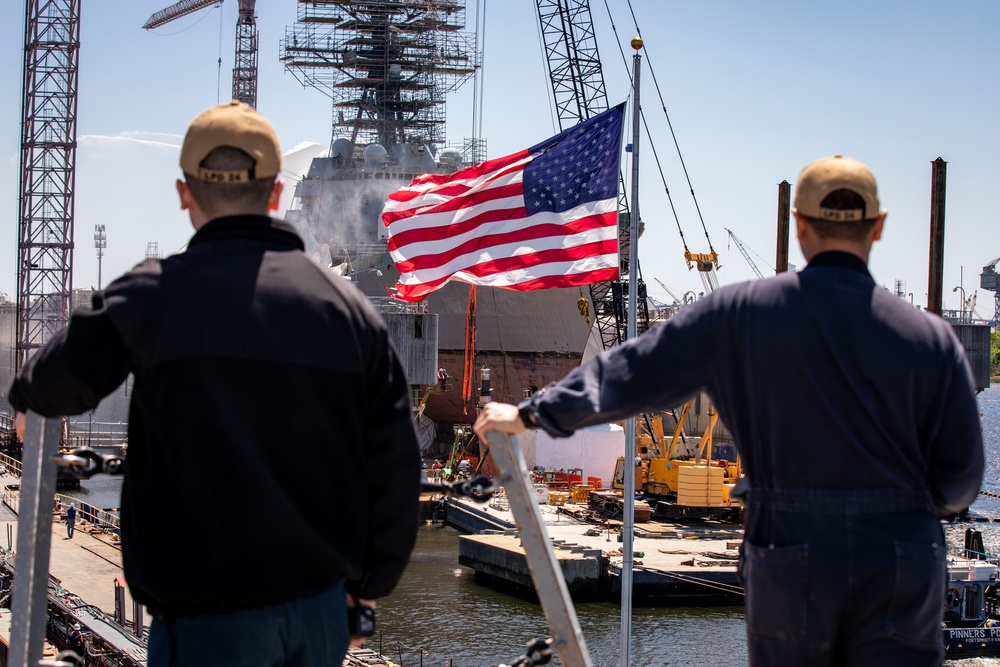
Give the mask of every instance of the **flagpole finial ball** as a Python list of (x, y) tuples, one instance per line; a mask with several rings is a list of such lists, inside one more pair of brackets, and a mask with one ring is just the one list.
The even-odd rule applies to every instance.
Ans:
[(637, 51), (643, 47), (643, 41), (641, 37), (636, 36), (632, 38), (630, 43), (632, 48)]

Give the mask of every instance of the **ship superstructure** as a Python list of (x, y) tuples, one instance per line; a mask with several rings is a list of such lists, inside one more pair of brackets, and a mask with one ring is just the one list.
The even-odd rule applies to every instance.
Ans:
[[(284, 219), (296, 225), (317, 261), (350, 278), (370, 297), (385, 297), (399, 275), (386, 249), (386, 233), (379, 216), (387, 195), (424, 173), (449, 173), (486, 159), (484, 141), (475, 138), (450, 147), (445, 142), (445, 94), (474, 75), (477, 61), (470, 36), (463, 33), (464, 6), (463, 2), (414, 0), (310, 0), (299, 3), (298, 22), (287, 30), (282, 45), (282, 61), (304, 84), (321, 90), (332, 99), (332, 130), (329, 155), (313, 159), (308, 172), (295, 187), (295, 199)], [(525, 292), (480, 288), (476, 308), (475, 364), (493, 369), (493, 399), (517, 402), (529, 391), (559, 378), (579, 363), (589, 335), (593, 309), (584, 289), (560, 289)], [(471, 422), (476, 408), (460, 395), (466, 356), (468, 325), (469, 285), (451, 282), (428, 297), (420, 306), (439, 316), (438, 361), (442, 377), (455, 378), (445, 391), (431, 393), (424, 414), (436, 422)], [(526, 145), (538, 137), (525, 137)]]
[(466, 22), (464, 3), (441, 0), (358, 0), (310, 0), (300, 2), (297, 23), (288, 29), (282, 44), (282, 62), (305, 85), (320, 89), (331, 97), (334, 109), (331, 138), (346, 137), (355, 148), (356, 167), (366, 146), (378, 145), (386, 149), (390, 161), (403, 162), (409, 157), (404, 149), (406, 145), (438, 147), (444, 143), (445, 119), (444, 96), (474, 74), (477, 63), (470, 36), (462, 31)]

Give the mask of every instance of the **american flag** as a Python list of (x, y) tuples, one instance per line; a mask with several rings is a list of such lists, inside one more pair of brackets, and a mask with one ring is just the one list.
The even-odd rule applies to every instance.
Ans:
[(476, 285), (522, 290), (575, 286), (618, 278), (618, 194), (619, 168), (624, 102), (528, 149), (447, 175), (423, 175), (389, 196), (381, 217), (389, 233), (388, 248), (400, 274), (393, 296), (405, 301), (417, 302), (452, 279)]

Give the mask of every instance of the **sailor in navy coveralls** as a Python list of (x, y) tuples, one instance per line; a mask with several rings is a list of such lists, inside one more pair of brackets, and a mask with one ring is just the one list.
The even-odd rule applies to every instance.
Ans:
[(595, 358), (518, 406), (489, 403), (473, 428), (486, 438), (489, 431), (517, 432), (536, 426), (555, 436), (567, 436), (579, 428), (678, 405), (699, 390), (706, 390), (736, 438), (749, 484), (741, 573), (745, 587), (749, 658), (752, 665), (938, 666), (945, 656), (941, 635), (945, 579), (945, 548), (940, 519), (964, 510), (976, 498), (984, 468), (982, 438), (973, 380), (963, 347), (943, 319), (918, 310), (875, 283), (866, 266), (873, 243), (880, 240), (887, 212), (880, 210), (875, 178), (863, 163), (836, 155), (808, 165), (798, 177), (794, 209), (797, 236), (808, 265), (802, 272), (721, 288), (645, 334)]

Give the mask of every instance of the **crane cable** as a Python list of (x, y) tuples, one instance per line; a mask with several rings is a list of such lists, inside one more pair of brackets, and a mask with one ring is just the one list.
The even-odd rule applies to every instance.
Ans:
[[(221, 104), (221, 86), (222, 64), (223, 25), (223, 13), (220, 9), (219, 16), (219, 32), (218, 59), (217, 82), (217, 104)], [(221, 2), (219, 6), (221, 7)]]
[[(672, 126), (651, 60), (647, 59), (650, 72), (681, 166), (706, 239), (711, 252), (715, 253), (684, 159), (676, 135)], [(676, 209), (666, 182), (664, 172), (643, 111), (640, 108), (640, 115), (647, 135), (650, 139), (650, 144), (665, 192), (680, 235), (685, 252), (689, 252)], [(629, 79), (631, 82), (631, 73), (628, 67), (628, 63), (607, 0), (603, 1), (610, 20), (612, 29), (616, 37), (616, 42)], [(641, 38), (641, 33), (632, 7), (631, 0), (628, 0), (629, 10), (635, 26), (637, 35)]]
[[(651, 59), (648, 64), (657, 94), (674, 143), (683, 172), (704, 233), (711, 252), (715, 252), (710, 239), (691, 180), (666, 108), (660, 88), (652, 64)], [(636, 34), (641, 38), (641, 34), (632, 4), (631, 0), (628, 0), (629, 10), (633, 20), (636, 30)]]
[[(650, 144), (657, 167), (680, 238), (685, 252), (689, 252), (685, 237), (680, 223), (678, 214), (671, 195), (670, 190), (666, 182), (663, 169), (655, 146), (651, 141)], [(621, 57), (626, 69), (628, 77), (631, 83), (631, 73), (628, 67), (627, 58), (621, 45), (620, 41), (616, 39)], [(606, 0), (604, 2), (611, 24), (612, 29), (617, 38), (618, 33), (612, 16)], [(646, 130), (647, 136), (650, 136), (648, 126), (645, 121), (644, 115), (640, 108), (640, 115), (643, 121), (643, 125)]]

